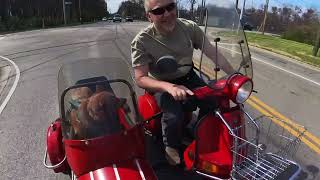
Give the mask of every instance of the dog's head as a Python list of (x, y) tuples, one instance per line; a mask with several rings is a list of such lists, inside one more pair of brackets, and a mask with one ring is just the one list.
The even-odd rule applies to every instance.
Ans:
[(97, 93), (90, 97), (87, 108), (87, 110), (90, 116), (94, 121), (99, 122), (107, 121), (113, 119), (117, 116), (117, 111), (119, 107), (120, 102), (118, 98), (117, 98), (111, 93), (106, 91), (102, 91), (102, 92)]
[(74, 89), (71, 91), (71, 96), (72, 100), (79, 100), (81, 102), (87, 99), (91, 96), (92, 96), (93, 92), (89, 89), (91, 88), (85, 87), (82, 87)]
[(72, 93), (72, 99), (80, 102), (78, 109), (71, 111), (71, 125), (72, 125), (77, 138), (83, 139), (84, 138), (90, 138), (95, 137), (106, 134), (111, 134), (117, 132), (121, 129), (120, 123), (118, 117), (118, 108), (124, 103), (113, 94), (105, 90), (104, 86), (97, 85), (95, 93), (92, 93), (91, 88), (83, 87), (75, 89)]

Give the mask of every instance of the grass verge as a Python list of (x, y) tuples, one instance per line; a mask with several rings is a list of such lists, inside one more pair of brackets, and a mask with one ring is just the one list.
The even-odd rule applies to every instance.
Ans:
[(317, 56), (312, 56), (312, 54), (313, 46), (307, 44), (301, 43), (294, 41), (283, 39), (280, 37), (278, 37), (267, 35), (258, 34), (254, 33), (246, 32), (246, 34), (249, 45), (268, 50), (279, 54), (284, 55), (289, 57), (315, 66), (320, 67), (320, 51), (319, 51)]

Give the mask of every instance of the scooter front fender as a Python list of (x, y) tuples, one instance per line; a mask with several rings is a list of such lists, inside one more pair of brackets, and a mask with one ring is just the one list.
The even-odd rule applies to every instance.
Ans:
[(118, 180), (122, 179), (124, 180), (128, 179), (133, 180), (139, 180), (144, 179), (151, 180), (155, 180), (157, 179), (150, 165), (144, 160), (139, 159), (135, 159), (129, 161), (111, 164), (103, 168), (93, 171), (90, 172), (79, 177), (78, 176), (78, 180), (93, 180), (91, 179), (98, 180)]

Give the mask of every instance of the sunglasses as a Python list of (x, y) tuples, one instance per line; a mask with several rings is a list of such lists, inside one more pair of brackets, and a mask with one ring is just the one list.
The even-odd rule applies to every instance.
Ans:
[(174, 3), (171, 3), (163, 7), (161, 7), (148, 11), (151, 13), (155, 15), (161, 15), (165, 13), (165, 11), (170, 12), (176, 8), (176, 3), (172, 2)]

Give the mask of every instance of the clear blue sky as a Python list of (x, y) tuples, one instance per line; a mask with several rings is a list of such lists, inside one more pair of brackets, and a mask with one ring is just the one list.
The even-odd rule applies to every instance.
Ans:
[[(304, 9), (310, 8), (314, 8), (318, 10), (316, 11), (320, 11), (320, 0), (269, 0), (270, 3), (270, 7), (274, 6), (281, 7), (284, 5), (289, 5), (302, 7)], [(108, 4), (108, 10), (112, 12), (110, 13), (113, 13), (117, 11), (119, 6), (122, 1), (126, 1), (124, 0), (105, 0)], [(256, 7), (260, 7), (262, 4), (266, 2), (266, 0), (246, 0), (246, 8), (250, 8), (252, 6)], [(243, 4), (243, 0), (240, 0), (239, 4)], [(180, 0), (183, 2), (187, 2), (187, 0)], [(197, 0), (200, 2), (201, 2), (201, 0)], [(211, 0), (206, 0), (209, 1)]]

